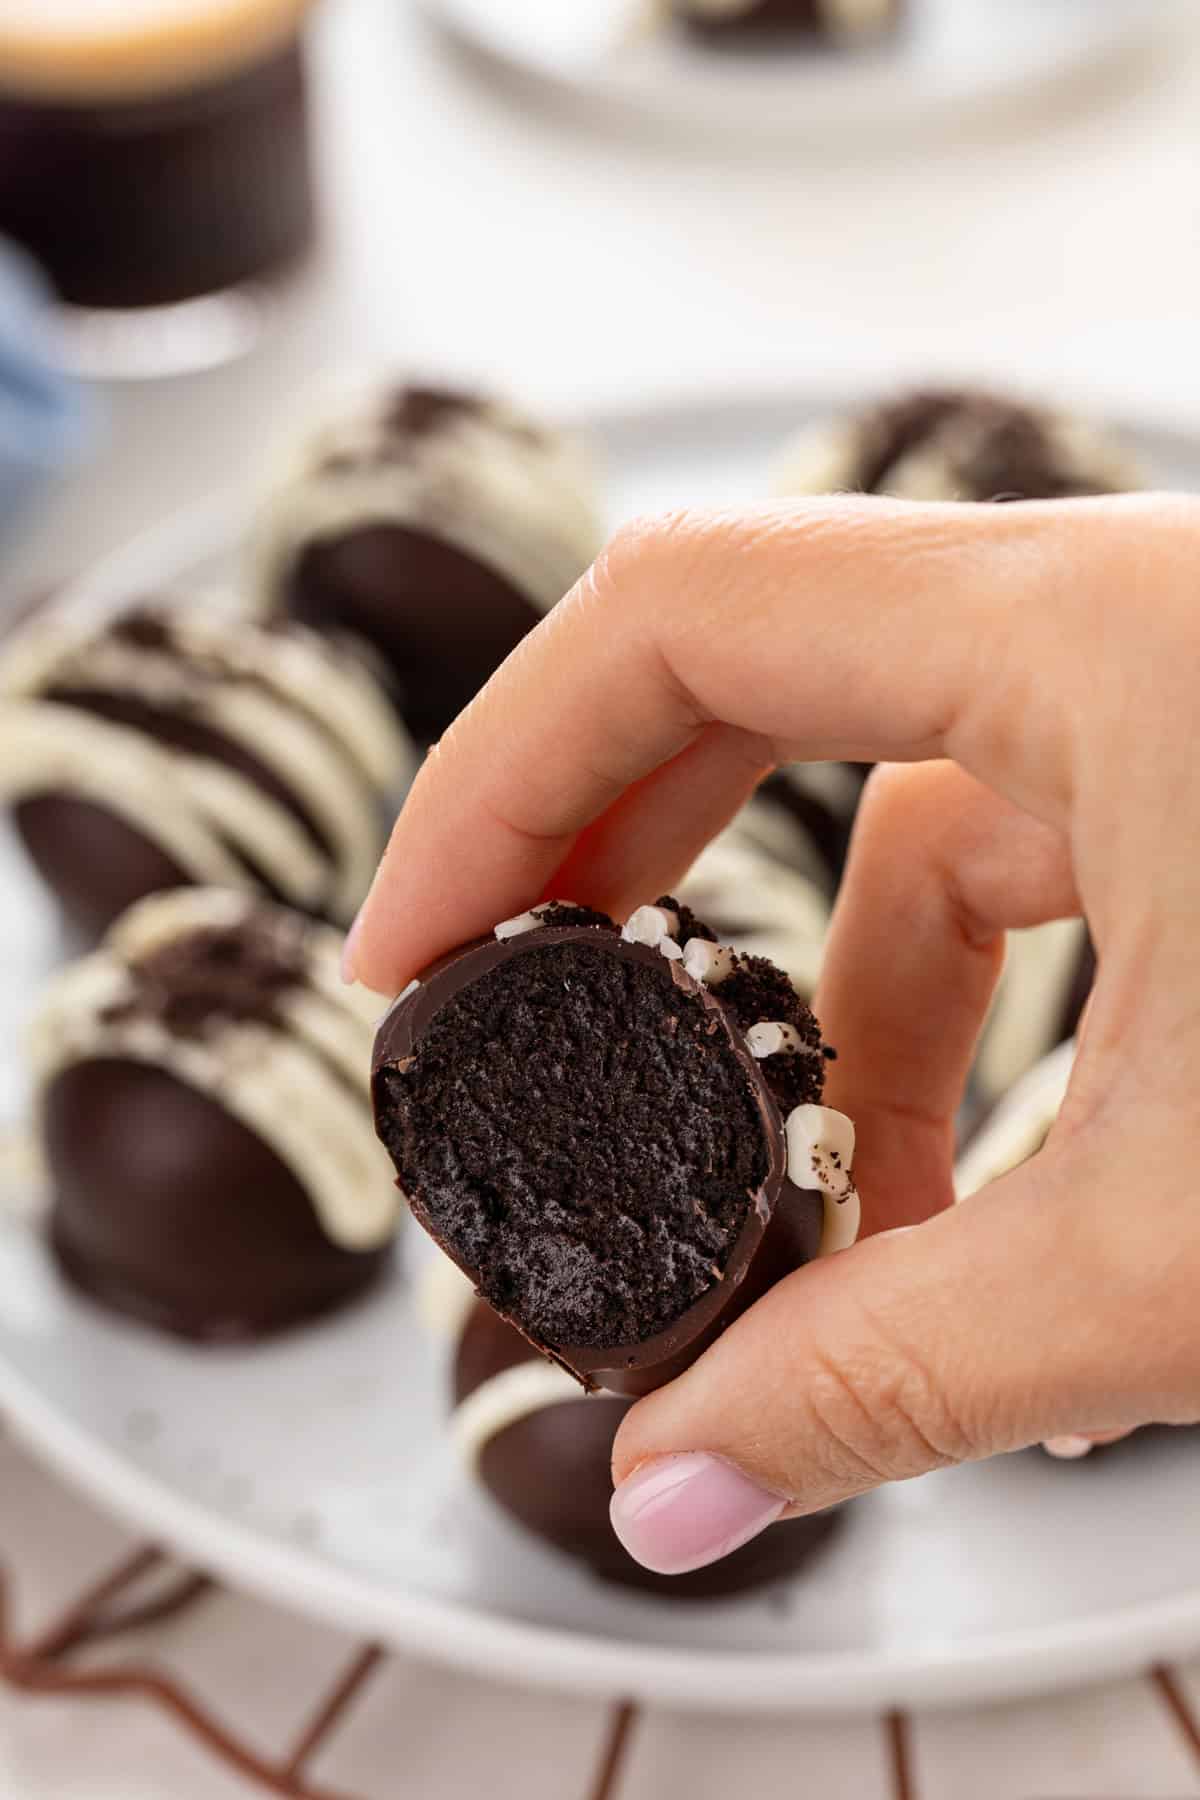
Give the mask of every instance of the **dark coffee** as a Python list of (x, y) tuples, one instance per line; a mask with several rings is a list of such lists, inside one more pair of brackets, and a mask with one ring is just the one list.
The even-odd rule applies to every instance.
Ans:
[(243, 63), (156, 91), (80, 94), (5, 92), (10, 76), (0, 70), (0, 231), (17, 239), (42, 263), (63, 300), (97, 308), (136, 308), (185, 301), (273, 273), (303, 253), (312, 235), (312, 190), (308, 150), (307, 99), (302, 45), (295, 34)]

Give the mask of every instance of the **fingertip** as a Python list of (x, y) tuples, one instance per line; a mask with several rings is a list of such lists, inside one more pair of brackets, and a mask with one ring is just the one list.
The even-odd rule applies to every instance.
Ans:
[(652, 1572), (677, 1576), (710, 1565), (737, 1550), (778, 1520), (787, 1507), (786, 1499), (760, 1486), (732, 1463), (703, 1451), (658, 1457), (636, 1468), (615, 1490), (609, 1510), (614, 1533), (634, 1560)]

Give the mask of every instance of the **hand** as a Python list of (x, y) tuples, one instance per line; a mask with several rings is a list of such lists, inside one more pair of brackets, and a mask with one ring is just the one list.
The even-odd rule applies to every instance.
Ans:
[[(1200, 502), (1134, 496), (1053, 504), (920, 506), (860, 499), (789, 503), (723, 515), (682, 515), (625, 529), (573, 594), (528, 638), (431, 755), (404, 810), (347, 956), (359, 979), (392, 992), (434, 956), (553, 891), (621, 912), (670, 885), (774, 763), (802, 758), (889, 761), (869, 783), (832, 932), (818, 1012), (838, 1054), (827, 1097), (856, 1120), (866, 1240), (792, 1275), (738, 1321), (685, 1375), (632, 1409), (616, 1439), (614, 1522), (628, 1549), (649, 1566), (674, 1572), (713, 1560), (781, 1516), (812, 1511), (887, 1481), (1047, 1439), (1118, 1433), (1152, 1419), (1180, 1423), (1200, 1417), (1200, 774), (1197, 770)], [(1044, 1152), (961, 1207), (950, 1206), (954, 1114), (1002, 957), (1003, 931), (1084, 910), (1098, 950), (1099, 972), (1067, 1101)]]

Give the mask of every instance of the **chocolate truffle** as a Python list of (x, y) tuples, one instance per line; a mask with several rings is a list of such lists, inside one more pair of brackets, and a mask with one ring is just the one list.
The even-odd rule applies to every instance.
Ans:
[(397, 1218), (397, 1199), (386, 1162), (373, 1139), (364, 1077), (375, 1003), (340, 982), (338, 935), (298, 914), (231, 891), (191, 888), (147, 898), (116, 922), (98, 950), (58, 975), (45, 995), (30, 1040), (50, 1194), (49, 1241), (62, 1273), (79, 1289), (120, 1313), (186, 1337), (214, 1340), (260, 1335), (316, 1316), (358, 1294), (387, 1266)]
[(367, 890), (384, 842), (392, 804), (415, 767), (415, 750), (399, 726), (380, 685), (356, 656), (295, 624), (260, 625), (205, 601), (139, 607), (101, 625), (85, 627), (45, 612), (5, 645), (0, 661), (0, 796), (14, 806), (17, 827), (39, 871), (75, 927), (92, 942), (124, 908), (147, 893), (189, 883), (209, 883), (260, 892), (337, 923), (349, 922)]
[(826, 1060), (817, 1023), (780, 969), (726, 947), (679, 902), (666, 898), (636, 910), (621, 930), (601, 913), (554, 902), (496, 926), (495, 934), (445, 956), (402, 994), (379, 1027), (374, 1060), (374, 1117), (415, 1216), (499, 1313), (584, 1384), (636, 1396), (676, 1376), (778, 1278), (821, 1253), (854, 1241), (859, 1209), (851, 1175), (853, 1127), (846, 1117), (820, 1105)]
[(780, 494), (820, 494), (841, 491), (867, 492), (925, 501), (1047, 499), (1125, 491), (1142, 486), (1141, 474), (1131, 454), (1101, 430), (1073, 416), (982, 391), (928, 389), (906, 394), (853, 414), (805, 428), (783, 451), (775, 483)]
[(903, 0), (671, 0), (673, 13), (693, 32), (716, 45), (744, 38), (801, 35), (846, 46), (868, 43), (894, 28), (903, 13)]
[(1075, 918), (1008, 933), (1005, 965), (981, 1036), (972, 1076), (972, 1098), (980, 1110), (995, 1106), (1032, 1067), (1075, 1032), (1094, 977), (1095, 957), (1085, 921)]
[(328, 418), (305, 438), (265, 505), (258, 535), (257, 590), (263, 612), (288, 614), (316, 627), (349, 631), (374, 645), (394, 675), (399, 705), (410, 730), (423, 742), (436, 739), (522, 638), (564, 595), (600, 550), (604, 535), (586, 470), (571, 444), (561, 435), (495, 398), (439, 389), (391, 386)]
[(586, 1566), (601, 1579), (671, 1598), (697, 1600), (731, 1598), (794, 1575), (839, 1524), (841, 1513), (830, 1511), (780, 1524), (712, 1566), (677, 1576), (656, 1575), (637, 1564), (617, 1541), (609, 1520), (611, 1449), (616, 1430), (632, 1402), (607, 1394), (586, 1395), (565, 1371), (539, 1357), (532, 1345), (482, 1301), (472, 1299), (461, 1324), (454, 1369), (451, 1432), (465, 1465), (504, 1512), (545, 1544)]

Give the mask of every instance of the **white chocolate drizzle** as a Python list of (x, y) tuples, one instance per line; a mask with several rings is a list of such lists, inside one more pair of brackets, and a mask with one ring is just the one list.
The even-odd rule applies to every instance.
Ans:
[(503, 1370), (480, 1385), (457, 1407), (451, 1418), (450, 1431), (456, 1450), (468, 1468), (475, 1468), (488, 1442), (511, 1425), (556, 1404), (579, 1402), (583, 1397), (581, 1385), (561, 1367), (540, 1357), (535, 1360), (522, 1362)]
[(1071, 918), (1008, 933), (1004, 966), (981, 1037), (972, 1080), (988, 1104), (995, 1104), (1060, 1041), (1066, 1020), (1067, 1003), (1085, 953), (1087, 929), (1081, 918)]
[(955, 1172), (956, 1197), (961, 1201), (1012, 1170), (1036, 1153), (1056, 1120), (1066, 1094), (1076, 1053), (1076, 1044), (1074, 1039), (1064, 1042), (1024, 1075), (995, 1109), (958, 1160)]
[[(5, 647), (0, 666), (0, 793), (10, 801), (58, 791), (106, 807), (161, 849), (187, 879), (252, 889), (258, 885), (251, 871), (260, 869), (273, 890), (295, 905), (349, 921), (366, 890), (383, 844), (384, 796), (406, 785), (416, 768), (415, 750), (367, 670), (301, 627), (268, 632), (209, 598), (155, 608), (151, 616), (163, 623), (163, 643), (137, 641), (102, 623), (37, 618)], [(213, 755), (179, 750), (146, 730), (46, 698), (58, 688), (122, 695), (201, 724), (272, 773), (321, 835), (318, 844), (294, 813), (249, 773)]]
[(854, 1244), (861, 1222), (861, 1207), (852, 1172), (856, 1131), (850, 1117), (831, 1108), (813, 1103), (805, 1103), (791, 1110), (785, 1124), (788, 1181), (800, 1189), (821, 1191), (825, 1197), (823, 1230), (819, 1254), (823, 1257)]

